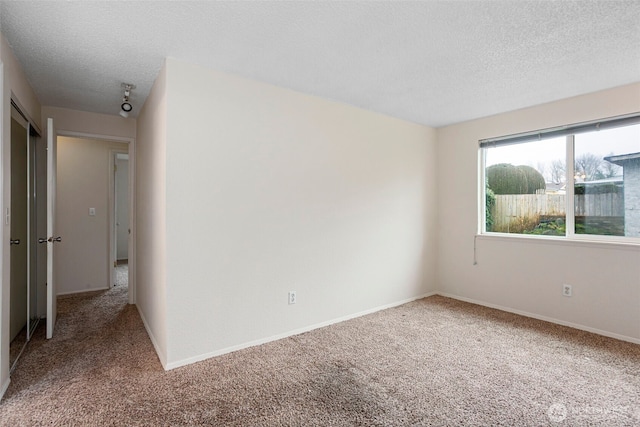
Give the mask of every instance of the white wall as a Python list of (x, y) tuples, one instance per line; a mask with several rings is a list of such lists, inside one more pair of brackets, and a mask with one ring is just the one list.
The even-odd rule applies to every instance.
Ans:
[[(0, 95), (0, 138), (2, 147), (0, 151), (2, 158), (0, 162), (2, 182), (0, 186), (3, 192), (1, 211), (10, 206), (11, 195), (10, 166), (10, 115), (11, 111), (10, 104), (12, 97), (18, 102), (24, 114), (28, 116), (36, 127), (40, 127), (40, 103), (28, 82), (19, 63), (11, 50), (4, 37), (0, 33), (0, 60), (2, 71), (2, 77)], [(0, 238), (1, 281), (0, 304), (0, 397), (4, 394), (9, 383), (9, 304), (10, 276), (9, 239), (10, 225), (4, 221)]]
[[(168, 368), (330, 321), (421, 296), (435, 289), (435, 238), (436, 172), (435, 133), (433, 129), (295, 92), (217, 72), (169, 59), (167, 65), (166, 219), (168, 339)], [(287, 306), (287, 291), (297, 290), (298, 304)]]
[[(478, 226), (478, 139), (493, 137), (621, 115), (640, 111), (640, 87), (639, 83), (438, 129), (438, 162), (442, 179), (439, 201), (440, 234), (438, 241), (438, 291), (454, 296), (523, 313), (630, 340), (640, 342), (640, 246), (630, 246), (508, 238), (479, 237), (477, 243), (477, 265), (473, 265), (474, 255), (474, 239)], [(573, 298), (561, 297), (561, 286), (564, 282), (573, 285)]]
[[(136, 304), (162, 364), (166, 367), (167, 353), (167, 338), (166, 245), (166, 208), (167, 204), (166, 193), (166, 121), (167, 115), (166, 70), (163, 66), (138, 117), (136, 147), (136, 217), (135, 221), (136, 231)], [(180, 244), (185, 251), (190, 249)]]
[[(109, 288), (110, 221), (113, 214), (110, 210), (109, 201), (110, 180), (113, 180), (112, 159), (114, 150), (127, 151), (128, 144), (81, 138), (60, 137), (58, 139), (57, 172), (56, 226), (57, 234), (63, 237), (63, 242), (56, 247), (55, 267), (56, 283), (58, 295)], [(95, 216), (89, 216), (89, 208), (95, 208)]]

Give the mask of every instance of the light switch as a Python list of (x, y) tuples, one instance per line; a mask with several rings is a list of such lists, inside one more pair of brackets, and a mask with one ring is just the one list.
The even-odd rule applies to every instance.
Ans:
[(89, 208), (89, 216), (95, 216), (96, 214), (96, 209), (94, 208)]

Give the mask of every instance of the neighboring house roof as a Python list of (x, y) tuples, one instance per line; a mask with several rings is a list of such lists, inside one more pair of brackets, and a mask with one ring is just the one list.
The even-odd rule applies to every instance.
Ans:
[(546, 185), (546, 192), (549, 193), (561, 191), (565, 190), (566, 185), (565, 183), (561, 183), (547, 182)]
[(636, 152), (638, 153), (633, 153), (618, 155), (604, 157), (604, 160), (618, 165), (623, 167), (626, 163), (633, 162), (640, 162), (640, 152)]

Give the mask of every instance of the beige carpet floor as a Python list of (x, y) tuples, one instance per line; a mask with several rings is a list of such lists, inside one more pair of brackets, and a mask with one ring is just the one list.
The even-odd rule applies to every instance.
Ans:
[[(15, 361), (20, 355), (26, 341), (26, 324), (25, 326), (10, 344), (10, 352), (9, 365), (13, 366)], [(121, 263), (115, 269), (114, 286), (128, 286), (128, 263)], [(42, 322), (46, 322), (45, 318)]]
[(115, 269), (114, 286), (127, 286), (128, 284), (128, 264), (119, 264)]
[(127, 305), (127, 287), (116, 287), (108, 291), (58, 299), (59, 315), (56, 337), (47, 341), (41, 328), (21, 358), (0, 408), (1, 426), (140, 426), (521, 426), (640, 426), (640, 346), (441, 297), (432, 297), (278, 341), (226, 355), (167, 372), (161, 368), (135, 307)]
[(26, 342), (26, 325), (10, 343), (9, 360), (9, 366), (12, 367), (23, 349)]

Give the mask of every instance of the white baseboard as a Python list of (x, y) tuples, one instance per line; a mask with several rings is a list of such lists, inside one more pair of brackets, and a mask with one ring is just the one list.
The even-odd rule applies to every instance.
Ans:
[(111, 288), (109, 287), (105, 287), (103, 288), (91, 288), (73, 291), (65, 292), (60, 292), (55, 295), (58, 296), (65, 296), (70, 295), (81, 294), (91, 292), (103, 291), (108, 290)]
[(435, 295), (435, 291), (428, 293), (362, 311), (337, 318), (296, 329), (283, 333), (225, 348), (211, 352), (173, 362), (166, 364), (162, 363), (166, 370), (170, 370), (214, 357), (274, 341), (278, 340), (334, 324), (366, 315), (386, 309), (394, 307), (427, 297)]
[(577, 329), (612, 338), (637, 344), (640, 344), (640, 339), (614, 333), (582, 325), (532, 313), (482, 301), (443, 292), (435, 292), (434, 294), (466, 302), (491, 308), (520, 315), (526, 317), (532, 318), (552, 323)]
[(2, 399), (9, 386), (10, 382), (10, 378), (7, 378), (5, 382), (0, 389), (0, 400)]
[(155, 350), (161, 364), (165, 370), (168, 370), (167, 365), (166, 359), (162, 353), (155, 337), (143, 313), (140, 309), (139, 305), (136, 304), (136, 307), (141, 319), (142, 319), (145, 328)]

